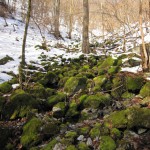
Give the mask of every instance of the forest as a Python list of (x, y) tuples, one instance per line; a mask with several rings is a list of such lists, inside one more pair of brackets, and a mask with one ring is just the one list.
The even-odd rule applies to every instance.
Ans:
[(0, 0), (0, 149), (3, 150), (150, 150), (150, 0), (42, 0)]

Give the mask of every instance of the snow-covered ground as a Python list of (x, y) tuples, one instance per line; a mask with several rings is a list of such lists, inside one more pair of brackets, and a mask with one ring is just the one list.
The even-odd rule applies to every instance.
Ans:
[[(49, 57), (53, 57), (60, 56), (60, 55), (65, 58), (73, 58), (78, 57), (82, 54), (81, 49), (81, 41), (77, 41), (77, 37), (78, 39), (81, 37), (81, 33), (79, 33), (76, 31), (72, 32), (74, 37), (72, 40), (65, 38), (67, 34), (67, 30), (66, 28), (62, 26), (61, 29), (61, 34), (63, 38), (63, 39), (56, 40), (53, 35), (45, 33), (45, 37), (47, 42), (47, 45), (49, 45), (49, 49), (48, 51), (40, 49), (35, 48), (36, 45), (41, 45), (42, 41), (42, 39), (40, 33), (38, 29), (35, 25), (30, 25), (29, 30), (28, 28), (28, 33), (26, 45), (26, 62), (30, 65), (31, 61), (36, 63), (37, 65), (41, 63), (41, 60), (38, 58), (42, 55), (40, 54), (45, 55)], [(3, 18), (0, 17), (0, 59), (4, 58), (7, 55), (13, 58), (14, 60), (9, 62), (4, 65), (0, 65), (0, 83), (8, 80), (12, 77), (5, 73), (12, 72), (16, 74), (18, 73), (18, 66), (21, 60), (22, 43), (23, 39), (24, 29), (24, 23), (16, 19), (7, 19), (8, 26), (5, 26), (5, 22)], [(120, 31), (116, 31), (117, 33), (115, 38), (114, 33), (105, 33), (105, 38), (107, 39), (111, 39), (115, 40), (118, 36), (122, 37), (122, 39), (119, 40), (115, 43), (118, 44), (118, 47), (110, 50), (106, 50), (108, 54), (113, 56), (114, 57), (118, 57), (116, 56), (123, 54), (123, 33), (121, 28)], [(129, 34), (126, 38), (126, 47), (127, 51), (132, 48), (133, 48), (134, 43), (130, 41), (136, 36), (135, 44), (138, 45), (141, 43), (141, 39), (136, 37), (140, 35), (138, 28), (136, 32), (136, 27), (133, 26), (134, 32), (135, 33)], [(130, 68), (126, 67), (127, 68), (122, 68), (122, 71), (136, 72), (141, 71), (141, 66), (137, 66), (137, 67)], [(148, 42), (150, 41), (150, 33), (146, 31), (144, 27), (145, 37), (145, 41)], [(72, 48), (78, 45), (78, 52), (67, 52), (67, 48), (71, 50)], [(98, 30), (93, 30), (93, 34), (100, 37), (101, 32), (97, 31)], [(99, 49), (96, 51), (98, 56), (104, 53), (104, 51)], [(100, 43), (104, 42), (101, 37), (96, 39), (99, 43)], [(57, 49), (57, 44), (61, 45), (62, 44), (66, 49), (58, 47)], [(91, 37), (90, 41), (94, 40)], [(106, 49), (110, 49), (107, 46)], [(128, 29), (126, 32), (129, 33)], [(94, 39), (95, 40), (95, 36)]]
[[(0, 82), (2, 82), (10, 79), (12, 77), (4, 73), (12, 71), (16, 74), (18, 73), (18, 66), (21, 60), (22, 43), (24, 31), (24, 23), (23, 23), (18, 20), (11, 19), (7, 19), (8, 26), (5, 26), (5, 24), (4, 19), (0, 17), (0, 59), (4, 58), (7, 55), (13, 58), (14, 60), (0, 66)], [(36, 27), (32, 27), (30, 26), (28, 30), (28, 33), (26, 45), (26, 61), (29, 65), (31, 60), (32, 61), (36, 62), (34, 63), (40, 64), (40, 60), (39, 57), (42, 53), (42, 55), (46, 55), (52, 57), (56, 56), (61, 55), (65, 58), (74, 57), (80, 57), (78, 56), (82, 54), (82, 52), (74, 53), (66, 53), (66, 50), (65, 50), (58, 48), (54, 48), (57, 43), (65, 45), (65, 47), (72, 47), (72, 43), (77, 44), (75, 41), (67, 40), (69, 39), (64, 40), (60, 39), (61, 40), (56, 40), (53, 36), (49, 34), (45, 35), (46, 36), (47, 44), (50, 45), (49, 50), (50, 51), (47, 51), (35, 48), (36, 45), (41, 45), (42, 41), (41, 35)]]

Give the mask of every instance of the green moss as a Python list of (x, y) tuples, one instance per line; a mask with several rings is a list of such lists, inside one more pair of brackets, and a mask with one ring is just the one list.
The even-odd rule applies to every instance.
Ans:
[(49, 107), (52, 107), (59, 102), (64, 102), (66, 99), (66, 95), (63, 93), (60, 92), (55, 95), (49, 97), (47, 102)]
[(121, 69), (119, 66), (112, 66), (108, 69), (108, 73), (111, 75), (118, 73)]
[(68, 118), (72, 118), (73, 116), (73, 118), (78, 116), (79, 115), (78, 106), (75, 102), (72, 102), (69, 106), (69, 108), (66, 114), (67, 119)]
[(38, 98), (42, 98), (42, 99), (46, 98), (46, 93), (45, 89), (43, 85), (38, 83), (35, 83), (33, 87), (29, 88), (29, 92), (35, 97)]
[(98, 149), (103, 150), (115, 150), (116, 149), (116, 145), (115, 142), (111, 137), (107, 136), (102, 136), (100, 142), (100, 148)]
[(11, 57), (7, 55), (3, 58), (1, 59), (0, 60), (0, 65), (3, 65), (9, 62), (9, 61), (13, 61), (14, 59)]
[(80, 135), (87, 135), (89, 132), (90, 131), (90, 127), (88, 126), (84, 126), (86, 127), (79, 128), (78, 131)]
[(132, 109), (128, 109), (127, 120), (128, 118), (128, 128), (139, 127), (146, 128), (150, 128), (150, 109), (146, 108), (130, 108)]
[(74, 145), (70, 145), (64, 150), (78, 150)]
[(77, 137), (77, 133), (73, 131), (68, 131), (65, 136), (66, 139), (68, 143), (74, 143), (74, 142)]
[(69, 78), (70, 77), (64, 77), (60, 79), (58, 84), (60, 88), (61, 87), (65, 87), (64, 86), (66, 82)]
[(46, 88), (46, 96), (49, 97), (55, 94), (55, 90), (50, 88)]
[(72, 95), (80, 90), (82, 90), (86, 87), (86, 83), (87, 79), (82, 77), (70, 77), (65, 84), (64, 89), (64, 91), (70, 95)]
[(96, 77), (92, 80), (94, 80), (94, 86), (95, 84), (94, 88), (94, 91), (98, 91), (101, 90), (102, 87), (105, 83), (107, 79), (105, 75), (101, 75), (101, 76)]
[(42, 150), (52, 150), (57, 143), (57, 141), (58, 140), (54, 139), (48, 143)]
[(40, 119), (36, 118), (33, 118), (25, 124), (23, 128), (23, 133), (21, 137), (21, 143), (24, 147), (28, 147), (28, 148), (32, 146), (33, 146), (41, 141), (41, 140), (39, 132), (40, 128), (43, 124), (43, 123)]
[(121, 137), (121, 132), (116, 128), (112, 128), (111, 131), (111, 136), (115, 139), (120, 139)]
[(142, 88), (140, 91), (140, 95), (144, 98), (150, 96), (150, 82), (147, 82)]
[(149, 123), (150, 117), (150, 110), (147, 108), (140, 108), (132, 107), (134, 108), (129, 108), (129, 109), (116, 112), (111, 113), (109, 117), (105, 118), (105, 125), (106, 125), (111, 128), (111, 127), (116, 128), (123, 128), (127, 127), (130, 128), (137, 127), (150, 128), (150, 121)]
[(99, 93), (95, 95), (91, 95), (87, 97), (83, 104), (85, 108), (88, 107), (97, 108), (101, 106), (102, 107), (110, 104), (110, 102), (111, 98), (109, 94), (107, 94)]
[(140, 90), (144, 83), (144, 79), (142, 77), (138, 76), (132, 76), (134, 77), (130, 76), (127, 76), (126, 81), (126, 85), (128, 90), (135, 92)]
[(111, 113), (109, 117), (107, 118), (106, 118), (105, 122), (106, 120), (106, 125), (111, 128), (111, 127), (122, 128), (126, 127), (127, 126), (127, 122), (128, 122), (126, 117), (127, 113), (127, 111), (125, 110), (121, 110), (123, 111), (118, 111)]
[(90, 148), (85, 144), (87, 143), (81, 142), (78, 144), (78, 149), (81, 150), (90, 150)]
[(122, 94), (121, 98), (126, 99), (132, 99), (135, 95), (132, 93), (126, 92)]
[(54, 72), (48, 71), (46, 75), (39, 81), (41, 84), (45, 86), (54, 85), (58, 82), (58, 78), (56, 74)]
[(3, 82), (5, 83), (0, 84), (0, 92), (4, 93), (5, 94), (11, 91), (12, 90), (12, 86), (7, 82)]
[(66, 103), (64, 102), (60, 102), (58, 103), (55, 105), (54, 105), (52, 110), (53, 112), (53, 117), (58, 118), (60, 118), (64, 116), (66, 111)]
[(113, 66), (113, 65), (115, 61), (112, 57), (107, 57), (109, 58), (106, 58), (100, 66), (98, 66), (99, 71), (99, 75), (104, 74), (106, 73), (111, 66)]
[(90, 137), (93, 139), (100, 136), (100, 128), (96, 127), (95, 127), (91, 129), (90, 132)]
[(125, 78), (123, 74), (120, 75), (120, 74), (116, 76), (113, 80), (112, 88), (111, 93), (112, 96), (117, 99), (120, 99), (122, 94), (127, 91), (126, 88), (125, 82)]
[(6, 105), (5, 111), (5, 115), (9, 118), (14, 119), (18, 117), (23, 117), (28, 115), (33, 108), (36, 108), (37, 104), (36, 100), (34, 98), (33, 99), (31, 95), (22, 90), (17, 90), (13, 92), (10, 98), (10, 102)]

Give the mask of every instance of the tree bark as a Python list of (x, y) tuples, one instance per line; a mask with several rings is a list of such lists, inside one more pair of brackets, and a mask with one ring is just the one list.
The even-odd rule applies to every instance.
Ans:
[(60, 37), (60, 33), (59, 29), (60, 23), (59, 21), (60, 17), (60, 0), (54, 0), (54, 34), (57, 39)]
[(28, 9), (26, 19), (25, 29), (24, 34), (22, 48), (22, 55), (21, 59), (22, 57), (21, 64), (24, 66), (26, 64), (25, 59), (25, 49), (27, 36), (28, 28), (30, 19), (31, 11), (31, 0), (28, 0)]
[(148, 51), (146, 49), (144, 38), (144, 34), (142, 26), (143, 23), (142, 18), (143, 20), (142, 7), (142, 0), (138, 1), (140, 2), (139, 5), (139, 22), (141, 35), (142, 43), (141, 54), (142, 62), (142, 66), (143, 72), (145, 72), (149, 71), (149, 60)]
[(90, 53), (89, 48), (89, 4), (88, 0), (83, 0), (83, 24), (82, 39), (82, 52), (87, 54)]

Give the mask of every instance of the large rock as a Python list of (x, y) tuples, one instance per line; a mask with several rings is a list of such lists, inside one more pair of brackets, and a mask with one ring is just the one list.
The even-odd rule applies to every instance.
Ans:
[(70, 77), (65, 84), (64, 89), (64, 90), (68, 95), (72, 95), (79, 91), (80, 90), (81, 90), (85, 89), (86, 85), (86, 83), (87, 79), (83, 77)]
[(135, 127), (144, 128), (150, 128), (150, 109), (146, 108), (130, 108), (125, 110), (119, 111), (118, 111), (111, 113), (109, 117), (105, 119), (105, 122), (107, 126), (110, 126), (116, 128), (127, 128), (125, 127), (131, 128)]

